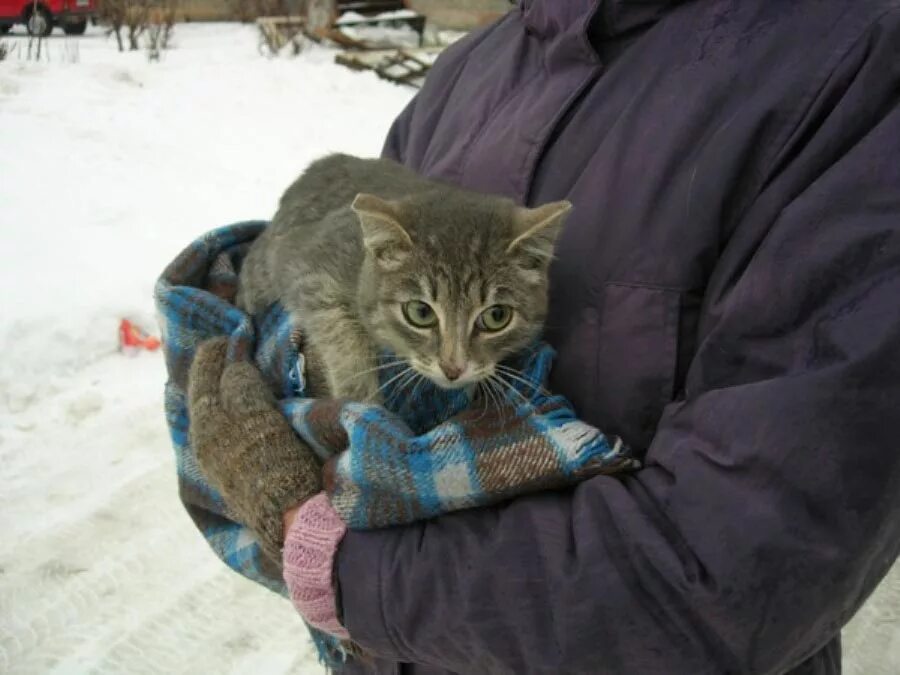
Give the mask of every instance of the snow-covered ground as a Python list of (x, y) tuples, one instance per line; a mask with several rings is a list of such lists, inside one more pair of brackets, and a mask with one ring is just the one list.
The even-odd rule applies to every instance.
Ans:
[[(0, 673), (320, 673), (300, 622), (285, 601), (227, 571), (208, 550), (179, 506), (171, 451), (162, 413), (163, 365), (159, 354), (121, 355), (116, 350), (116, 324), (123, 315), (153, 327), (152, 285), (165, 264), (196, 235), (223, 223), (270, 216), (282, 190), (311, 159), (332, 150), (375, 156), (391, 121), (413, 92), (334, 65), (332, 52), (315, 47), (296, 59), (269, 60), (257, 54), (254, 30), (244, 26), (188, 25), (176, 27), (175, 46), (159, 64), (149, 64), (144, 53), (117, 54), (113, 43), (94, 28), (82, 39), (53, 36), (41, 63), (24, 61), (24, 37), (3, 38), (21, 46), (0, 67), (0, 284), (4, 290), (0, 320), (0, 636)], [(846, 671), (860, 675), (900, 673), (900, 572), (896, 571), (851, 626), (846, 639)]]
[[(0, 513), (0, 673), (319, 673), (305, 630), (288, 603), (225, 569), (211, 554), (178, 503), (172, 453), (162, 411), (163, 364), (159, 353), (127, 357), (117, 352), (117, 322), (123, 315), (155, 328), (151, 288), (166, 263), (196, 236), (220, 224), (271, 216), (281, 192), (309, 161), (332, 150), (377, 156), (390, 123), (412, 95), (412, 91), (333, 64), (333, 52), (315, 47), (296, 59), (268, 59), (258, 55), (253, 28), (230, 25), (178, 25), (174, 46), (161, 63), (149, 64), (144, 53), (121, 53), (95, 28), (83, 40), (54, 35), (45, 45), (50, 61), (22, 61), (17, 50), (0, 69), (0, 289)], [(23, 50), (25, 37), (2, 39)]]

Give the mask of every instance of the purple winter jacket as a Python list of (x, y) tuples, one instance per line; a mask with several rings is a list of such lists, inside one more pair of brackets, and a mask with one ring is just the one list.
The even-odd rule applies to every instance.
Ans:
[(646, 468), (628, 477), (597, 477), (568, 491), (546, 493), (401, 528), (347, 534), (336, 563), (344, 621), (353, 637), (379, 659), (352, 670), (385, 673), (590, 673), (637, 675), (840, 672), (839, 632), (886, 572), (900, 550), (900, 444), (893, 424), (900, 407), (900, 12), (898, 2), (818, 0), (696, 0), (688, 2), (601, 0), (531, 0), (447, 50), (391, 132), (384, 152), (425, 174), (532, 204), (566, 198), (576, 205), (558, 246), (547, 338), (558, 349), (552, 388), (570, 398), (584, 420), (625, 438), (643, 457)]

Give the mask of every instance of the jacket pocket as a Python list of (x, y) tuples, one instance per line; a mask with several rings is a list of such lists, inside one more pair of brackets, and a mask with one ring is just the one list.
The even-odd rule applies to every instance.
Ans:
[(597, 332), (594, 392), (591, 398), (591, 414), (605, 431), (620, 435), (635, 451), (642, 453), (650, 444), (664, 408), (675, 397), (681, 294), (678, 290), (658, 287), (608, 282), (603, 288), (603, 302)]

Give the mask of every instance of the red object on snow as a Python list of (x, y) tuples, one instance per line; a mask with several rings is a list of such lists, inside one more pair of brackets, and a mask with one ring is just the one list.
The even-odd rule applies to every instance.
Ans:
[(127, 319), (122, 319), (119, 328), (119, 337), (120, 347), (124, 349), (129, 348), (139, 348), (154, 351), (160, 347), (160, 340), (146, 333)]

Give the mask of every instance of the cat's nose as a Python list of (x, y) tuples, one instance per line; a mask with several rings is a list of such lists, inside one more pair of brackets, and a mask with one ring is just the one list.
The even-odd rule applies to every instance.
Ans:
[(458, 379), (464, 370), (463, 367), (456, 364), (449, 364), (441, 361), (440, 367), (447, 379), (451, 381)]

